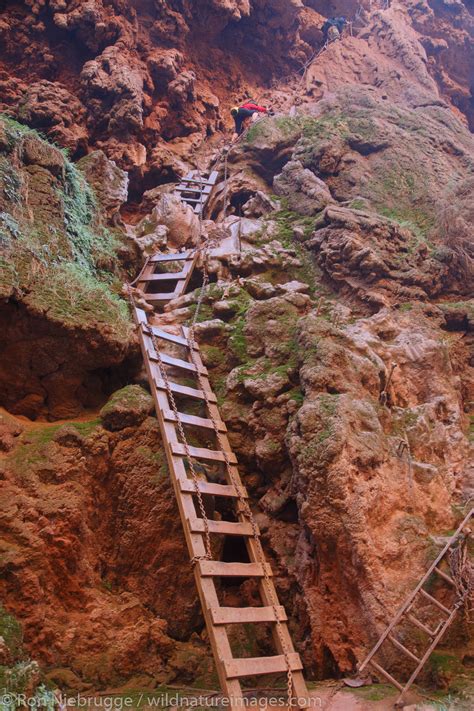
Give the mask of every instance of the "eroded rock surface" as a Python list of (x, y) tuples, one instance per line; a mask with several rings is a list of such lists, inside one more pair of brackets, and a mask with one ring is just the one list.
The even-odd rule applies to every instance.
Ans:
[[(472, 502), (473, 310), (472, 190), (474, 159), (470, 65), (472, 58), (472, 9), (467, 2), (359, 2), (227, 0), (149, 2), (44, 0), (3, 4), (0, 19), (0, 108), (68, 149), (77, 167), (63, 153), (11, 119), (0, 121), (1, 368), (0, 467), (5, 503), (0, 524), (0, 593), (26, 656), (35, 657), (55, 685), (79, 690), (192, 682), (215, 687), (211, 655), (148, 392), (122, 284), (137, 276), (147, 254), (197, 245), (202, 236), (212, 243), (209, 274), (196, 332), (274, 573), (279, 595), (289, 614), (292, 634), (310, 677), (337, 677), (352, 672)], [(220, 177), (203, 224), (173, 193), (176, 182), (190, 169), (213, 166)], [(231, 130), (228, 108), (251, 95), (275, 107), (277, 115), (258, 122), (229, 151), (225, 168), (219, 149), (223, 133)], [(332, 13), (347, 13), (354, 21), (353, 32), (308, 62), (322, 46), (321, 22)], [(161, 318), (167, 325), (188, 324), (196, 314), (198, 271), (189, 293), (167, 305)], [(250, 580), (221, 587), (224, 605), (256, 604), (256, 587)], [(267, 633), (235, 632), (235, 646), (247, 657), (269, 652)], [(466, 626), (460, 619), (445, 641), (459, 657), (472, 658)], [(0, 664), (13, 665), (21, 656), (13, 643), (0, 648)], [(210, 502), (207, 509), (217, 520), (227, 513), (222, 502)], [(434, 662), (423, 681), (443, 677)], [(225, 559), (234, 553), (227, 541), (218, 552)], [(417, 653), (420, 639), (407, 640)]]

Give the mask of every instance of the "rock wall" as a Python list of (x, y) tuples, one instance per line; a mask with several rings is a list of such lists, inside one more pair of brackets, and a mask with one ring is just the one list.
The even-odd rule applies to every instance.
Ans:
[(391, 2), (389, 10), (370, 15), (367, 10), (377, 3), (342, 3), (294, 0), (286, 1), (206, 0), (179, 2), (115, 2), (64, 0), (4, 2), (0, 18), (0, 37), (4, 46), (0, 63), (0, 109), (33, 127), (37, 128), (78, 157), (98, 147), (130, 174), (134, 193), (179, 175), (182, 161), (192, 162), (194, 151), (204, 140), (229, 125), (228, 108), (250, 94), (260, 94), (271, 82), (300, 69), (322, 44), (321, 24), (328, 15), (344, 13), (353, 20), (356, 37), (344, 50), (344, 56), (315, 64), (307, 79), (331, 90), (345, 82), (379, 84), (386, 71), (396, 92), (401, 81), (420, 82), (428, 91), (437, 86), (440, 95), (456, 107), (472, 125), (472, 102), (469, 69), (472, 65), (473, 31), (472, 7), (464, 2)]
[[(197, 333), (273, 568), (280, 596), (289, 611), (292, 633), (310, 677), (335, 677), (353, 670), (466, 509), (472, 496), (473, 310), (472, 199), (474, 156), (469, 68), (472, 60), (472, 6), (460, 1), (353, 3), (309, 1), (90, 2), (33, 1), (0, 3), (0, 109), (11, 116), (0, 121), (0, 406), (0, 475), (4, 500), (0, 522), (0, 593), (9, 627), (23, 626), (23, 652), (14, 633), (6, 650), (0, 644), (0, 668), (30, 654), (55, 685), (83, 690), (114, 685), (146, 686), (175, 681), (216, 685), (210, 653), (174, 503), (122, 285), (136, 275), (147, 253), (196, 244), (201, 229), (196, 217), (171, 194), (174, 180), (192, 165), (208, 165), (229, 128), (227, 108), (250, 93), (274, 104), (278, 115), (253, 126), (228, 155), (228, 184), (220, 183), (212, 197), (204, 234), (228, 246), (239, 238), (245, 251), (214, 257)], [(320, 49), (323, 17), (343, 12), (353, 17), (353, 32), (324, 51), (300, 78), (290, 75)], [(233, 640), (244, 656), (268, 649), (268, 638), (243, 631)], [(164, 318), (185, 322), (194, 315), (196, 292), (177, 301)], [(467, 631), (461, 620), (446, 641), (460, 658), (470, 656)], [(255, 600), (250, 581), (220, 591), (229, 604)], [(223, 514), (217, 501), (211, 515)]]

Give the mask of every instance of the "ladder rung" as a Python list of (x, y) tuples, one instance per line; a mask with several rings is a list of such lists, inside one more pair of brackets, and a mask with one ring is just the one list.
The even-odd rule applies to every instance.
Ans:
[(208, 178), (203, 178), (202, 180), (193, 178), (189, 178), (185, 177), (181, 179), (183, 184), (184, 183), (189, 183), (213, 187), (215, 183), (211, 182)]
[(390, 674), (378, 664), (375, 661), (371, 660), (370, 663), (374, 668), (392, 684), (401, 691), (405, 688)]
[[(202, 448), (189, 446), (188, 448), (190, 456), (197, 459), (225, 462), (224, 452)], [(186, 456), (187, 454), (185, 446), (180, 443), (171, 443), (172, 453), (177, 456)], [(236, 464), (237, 460), (234, 453), (229, 452), (226, 456), (231, 464)]]
[(392, 643), (395, 646), (401, 651), (408, 656), (413, 660), (418, 663), (421, 661), (417, 656), (408, 649), (393, 636), (388, 634), (388, 638)]
[(184, 252), (163, 254), (156, 254), (149, 258), (149, 263), (156, 263), (174, 261), (182, 261), (187, 260), (194, 257), (194, 251), (190, 250)]
[[(253, 535), (252, 525), (248, 522), (233, 522), (208, 520), (209, 533), (214, 534), (237, 536), (246, 536), (248, 537)], [(197, 518), (189, 522), (190, 529), (192, 533), (205, 533), (204, 519)]]
[[(167, 332), (155, 326), (148, 324), (142, 324), (144, 331), (151, 331), (155, 337), (165, 340), (184, 347), (189, 348), (189, 342), (184, 338)], [(194, 344), (194, 347), (197, 351), (198, 347), (197, 344)]]
[(456, 585), (455, 581), (447, 574), (438, 567), (435, 567), (434, 570), (437, 574), (450, 584), (454, 586)]
[(213, 186), (208, 183), (202, 182), (202, 190), (200, 182), (192, 182), (188, 184), (186, 183), (181, 183), (175, 188), (175, 192), (186, 192), (201, 193), (207, 196), (211, 191)]
[(210, 610), (213, 623), (217, 625), (237, 624), (267, 622), (276, 622), (278, 617), (278, 621), (285, 622), (288, 620), (285, 610), (283, 606), (277, 606), (277, 617), (273, 607), (248, 607), (244, 608), (222, 607)]
[[(214, 426), (211, 419), (204, 418), (179, 412), (179, 418), (182, 423), (187, 425), (214, 430)], [(169, 422), (177, 423), (177, 418), (172, 410), (164, 410), (163, 415), (164, 419)], [(219, 431), (223, 433), (227, 432), (226, 424), (221, 420), (217, 420), (216, 425)]]
[[(230, 679), (235, 678), (276, 673), (282, 673), (287, 671), (287, 664), (285, 655), (277, 655), (279, 656), (249, 658), (245, 659), (234, 659), (223, 662), (226, 675)], [(292, 671), (299, 671), (303, 669), (302, 663), (298, 654), (293, 652), (288, 655), (290, 666)]]
[[(211, 392), (205, 394), (202, 390), (180, 385), (171, 381), (169, 383), (171, 390), (174, 394), (177, 394), (200, 400), (206, 400), (206, 395), (209, 402), (215, 404), (217, 401), (215, 394)], [(155, 386), (161, 390), (167, 390), (164, 380), (160, 378), (155, 378)]]
[(177, 297), (175, 292), (159, 293), (153, 293), (145, 292), (145, 297), (146, 301), (150, 303), (162, 301), (170, 301)]
[[(177, 358), (172, 357), (165, 353), (160, 352), (161, 359), (164, 364), (167, 365), (185, 370), (194, 373), (198, 372), (202, 375), (208, 375), (207, 369), (203, 366), (198, 367), (194, 364), (188, 361)], [(151, 359), (157, 361), (158, 359), (154, 356), (152, 356)]]
[(449, 616), (449, 614), (450, 616), (452, 611), (450, 610), (435, 598), (428, 593), (422, 588), (419, 591), (427, 600), (436, 606), (442, 611)]
[(421, 630), (425, 632), (429, 637), (434, 638), (435, 636), (435, 632), (434, 632), (415, 617), (413, 615), (409, 614), (408, 613), (407, 617), (412, 623), (413, 624)]
[(200, 560), (199, 564), (201, 576), (206, 577), (240, 577), (244, 578), (253, 577), (257, 577), (261, 578), (265, 577), (264, 572), (264, 564), (266, 567), (267, 574), (270, 578), (273, 574), (269, 563), (244, 563)]
[(156, 274), (152, 274), (147, 277), (144, 277), (139, 280), (141, 284), (145, 283), (161, 281), (167, 281), (182, 280), (186, 278), (189, 272), (189, 270), (178, 272), (164, 272)]
[(197, 203), (201, 204), (201, 201), (203, 205), (204, 205), (206, 201), (205, 199), (197, 198), (185, 197), (181, 196), (183, 201), (189, 203)]
[[(214, 496), (234, 498), (238, 498), (239, 494), (234, 486), (217, 484), (200, 480), (198, 482), (198, 488), (201, 494), (213, 495)], [(194, 482), (190, 479), (184, 481), (180, 481), (180, 487), (182, 492), (187, 493), (195, 493), (195, 487)], [(244, 487), (240, 487), (241, 496), (248, 499), (248, 495)]]

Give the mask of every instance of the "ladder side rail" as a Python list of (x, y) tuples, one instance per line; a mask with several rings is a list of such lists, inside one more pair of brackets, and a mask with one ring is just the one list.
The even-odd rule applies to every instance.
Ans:
[[(278, 654), (296, 654), (291, 636), (286, 621), (280, 621), (280, 632), (278, 632), (276, 623), (271, 625), (272, 637)], [(258, 583), (259, 592), (264, 605), (272, 607), (279, 604), (277, 592), (273, 582), (269, 579), (259, 578)], [(308, 692), (302, 671), (297, 670), (292, 672), (294, 692), (297, 698), (308, 699)], [(245, 543), (250, 561), (254, 563), (260, 563), (261, 557), (258, 544), (252, 536), (245, 539)], [(240, 475), (236, 466), (231, 466), (232, 480), (227, 471), (225, 472), (227, 483), (242, 486)], [(210, 416), (220, 420), (221, 416), (217, 405), (210, 403), (205, 403)], [(234, 454), (226, 434), (221, 433), (220, 444), (228, 454)], [(193, 352), (192, 361), (198, 366), (204, 366), (198, 346)], [(200, 376), (199, 380), (201, 389), (205, 386), (208, 391), (213, 392), (207, 376)], [(246, 522), (246, 518), (241, 511), (237, 511), (239, 521)], [(182, 331), (185, 338), (189, 337), (189, 329), (183, 326)]]
[[(165, 421), (161, 411), (171, 408), (166, 393), (155, 388), (152, 368), (149, 361), (146, 339), (153, 340), (140, 329), (141, 333), (140, 340), (148, 377), (152, 391), (168, 464), (188, 549), (189, 555), (193, 558), (206, 556), (206, 551), (202, 534), (192, 533), (188, 525), (189, 520), (196, 517), (196, 512), (192, 494), (183, 493), (179, 486), (179, 479), (187, 479), (183, 458), (172, 455), (169, 441), (178, 441), (174, 424)], [(238, 679), (228, 679), (223, 660), (232, 658), (232, 652), (225, 627), (217, 627), (213, 625), (210, 610), (214, 607), (220, 606), (213, 578), (202, 579), (198, 566), (194, 566), (194, 575), (197, 588), (210, 639), (220, 683), (222, 688), (231, 700), (242, 698), (242, 689)]]
[(395, 616), (378, 641), (359, 667), (359, 672), (362, 672), (375, 654), (380, 648), (388, 636), (404, 615), (407, 610), (412, 604), (417, 594), (438, 565), (445, 556), (451, 546), (457, 539), (464, 528), (474, 514), (474, 507), (466, 516), (456, 531), (433, 562), (424, 576), (410, 595), (398, 610)]
[(403, 696), (409, 689), (424, 666), (446, 631), (453, 621), (459, 609), (459, 605), (456, 605), (449, 616), (436, 635), (428, 649), (420, 660), (418, 665), (403, 688), (400, 695), (397, 700), (397, 702), (401, 700)]

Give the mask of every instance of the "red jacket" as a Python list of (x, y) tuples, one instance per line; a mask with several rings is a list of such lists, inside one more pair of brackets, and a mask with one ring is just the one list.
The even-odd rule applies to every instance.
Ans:
[(267, 108), (257, 105), (256, 104), (251, 102), (247, 102), (241, 106), (241, 108), (256, 112), (267, 113)]

